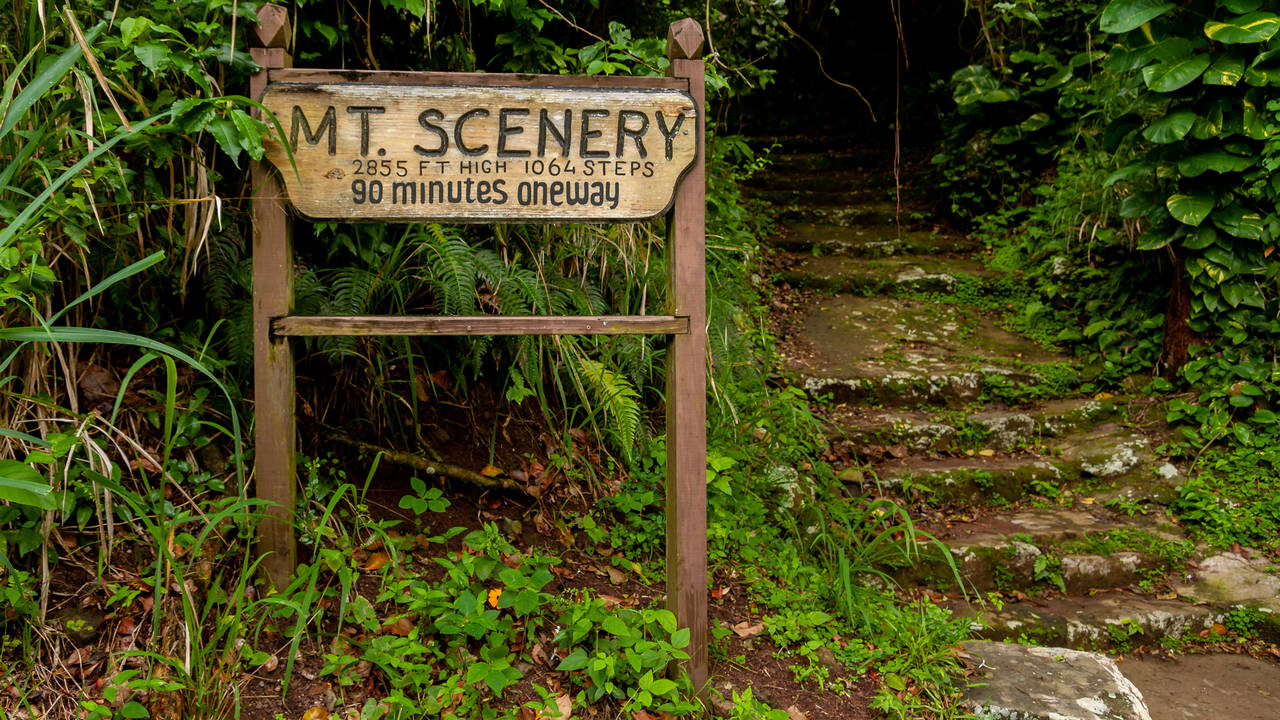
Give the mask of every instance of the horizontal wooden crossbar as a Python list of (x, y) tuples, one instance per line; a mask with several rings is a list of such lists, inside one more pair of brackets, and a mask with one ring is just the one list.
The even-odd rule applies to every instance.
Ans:
[(274, 318), (272, 330), (278, 336), (431, 336), (544, 335), (688, 334), (690, 320), (684, 316), (483, 316), (286, 316)]

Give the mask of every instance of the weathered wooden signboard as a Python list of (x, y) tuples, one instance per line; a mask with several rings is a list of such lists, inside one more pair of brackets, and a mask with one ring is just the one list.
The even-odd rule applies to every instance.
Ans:
[(656, 89), (384, 84), (373, 82), (339, 83), (284, 82), (268, 85), (262, 101), (281, 121), (292, 152), (272, 142), (267, 157), (282, 173), (291, 203), (302, 213), (314, 219), (410, 220), (426, 217), (459, 221), (628, 221), (652, 218), (669, 210), (677, 184), (697, 155), (697, 107), (688, 92)]
[[(668, 39), (668, 77), (599, 77), (311, 70), (290, 68), (287, 11), (279, 5), (262, 5), (253, 58), (263, 69), (252, 78), (250, 92), (279, 121), (284, 136), (268, 146), (267, 161), (253, 163), (253, 272), (255, 447), (255, 492), (269, 507), (258, 533), (263, 568), (273, 587), (287, 587), (296, 563), (293, 513), (296, 497), (296, 392), (291, 337), (329, 335), (664, 334), (671, 336), (667, 374), (667, 602), (681, 626), (691, 630), (687, 669), (696, 689), (707, 680), (706, 435), (705, 187), (703, 34), (695, 20), (673, 22)], [(291, 206), (308, 218), (375, 221), (520, 222), (630, 222), (668, 214), (668, 314), (636, 316), (464, 316), (339, 317), (294, 315)]]

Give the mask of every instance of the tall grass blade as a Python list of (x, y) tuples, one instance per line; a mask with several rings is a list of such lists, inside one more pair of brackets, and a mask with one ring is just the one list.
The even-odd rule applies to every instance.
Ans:
[[(38, 74), (32, 80), (9, 104), (0, 123), (0, 139), (4, 138), (16, 125), (29, 108), (46, 93), (56, 85), (82, 55), (80, 45), (72, 45), (51, 64)], [(91, 43), (105, 27), (105, 22), (100, 22), (88, 31), (85, 35), (86, 42)]]

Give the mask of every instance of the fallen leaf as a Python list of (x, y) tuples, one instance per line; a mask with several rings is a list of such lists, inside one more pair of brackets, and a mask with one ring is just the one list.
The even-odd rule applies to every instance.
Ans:
[(569, 720), (572, 716), (572, 712), (573, 702), (571, 697), (567, 694), (560, 694), (555, 699), (556, 708), (559, 713), (558, 720)]
[(711, 590), (711, 595), (713, 599), (720, 600), (728, 596), (731, 592), (731, 587), (723, 587), (721, 588), (715, 588)]
[(611, 583), (616, 585), (625, 582), (627, 578), (626, 573), (619, 569), (612, 566), (604, 566)]
[(982, 457), (992, 457), (995, 455), (995, 451), (991, 449), (982, 449), (977, 452), (978, 455)]
[(599, 594), (597, 597), (602, 601), (605, 610), (612, 610), (623, 604), (623, 600), (617, 597), (605, 594)]
[(1091, 505), (1095, 503), (1095, 498), (1091, 497), (1081, 497), (1081, 502), (1086, 505)]
[(384, 552), (375, 552), (370, 554), (367, 563), (361, 567), (367, 571), (376, 571), (380, 569), (388, 563), (390, 559), (388, 554)]
[(488, 602), (493, 608), (497, 608), (499, 599), (503, 591), (502, 588), (494, 588), (488, 591)]
[(807, 720), (807, 715), (795, 705), (791, 705), (786, 710), (790, 720)]
[(63, 662), (68, 665), (80, 665), (90, 662), (94, 651), (91, 646), (76, 648)]
[(763, 631), (764, 627), (762, 623), (752, 624), (748, 621), (743, 621), (736, 624), (731, 628), (739, 637), (744, 638), (752, 637), (758, 635)]
[(520, 720), (538, 720), (537, 714), (531, 707), (521, 707), (519, 711), (519, 716)]
[(307, 710), (302, 716), (301, 720), (330, 720), (332, 716), (324, 707), (316, 706)]
[(496, 477), (503, 474), (504, 471), (490, 464), (487, 464), (481, 469), (480, 474), (485, 477)]
[(1228, 630), (1224, 624), (1218, 623), (1214, 623), (1211, 628), (1211, 632), (1216, 635), (1222, 636), (1227, 634)]
[(395, 622), (383, 627), (384, 633), (395, 635), (401, 637), (407, 637), (414, 628), (414, 624), (408, 617), (400, 617)]
[(279, 660), (275, 654), (267, 656), (268, 657), (261, 667), (262, 670), (269, 673), (274, 671), (278, 668)]

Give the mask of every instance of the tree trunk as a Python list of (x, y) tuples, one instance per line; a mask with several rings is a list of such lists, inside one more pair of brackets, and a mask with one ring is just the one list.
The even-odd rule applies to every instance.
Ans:
[(1170, 293), (1165, 314), (1163, 344), (1160, 362), (1161, 374), (1167, 378), (1173, 378), (1188, 359), (1190, 346), (1196, 337), (1188, 324), (1191, 313), (1191, 297), (1189, 284), (1185, 269), (1185, 255), (1183, 251), (1174, 250), (1172, 255)]

